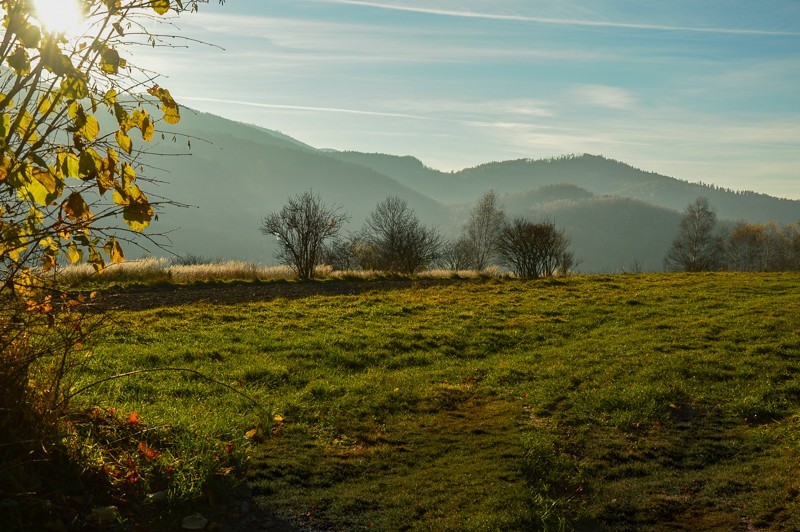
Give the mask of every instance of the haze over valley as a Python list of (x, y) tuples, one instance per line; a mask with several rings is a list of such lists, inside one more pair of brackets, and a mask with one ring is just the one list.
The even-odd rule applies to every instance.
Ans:
[[(800, 201), (776, 198), (754, 192), (739, 192), (652, 173), (597, 155), (577, 155), (538, 160), (523, 159), (493, 162), (455, 172), (443, 172), (429, 167), (415, 157), (319, 149), (277, 132), (185, 109), (174, 143), (169, 135), (153, 150), (185, 155), (154, 159), (158, 169), (151, 174), (165, 182), (155, 189), (159, 195), (191, 206), (187, 208), (166, 207), (151, 232), (170, 231), (171, 251), (179, 255), (193, 254), (209, 258), (241, 259), (272, 263), (274, 250), (271, 241), (258, 232), (262, 216), (281, 207), (290, 196), (311, 189), (327, 202), (339, 205), (351, 215), (347, 230), (357, 231), (369, 212), (388, 195), (405, 199), (423, 223), (437, 227), (444, 237), (453, 238), (459, 233), (473, 202), (491, 188), (497, 192), (509, 218), (521, 216), (535, 220), (550, 219), (569, 235), (582, 272), (610, 272), (635, 269), (662, 270), (665, 253), (675, 236), (683, 209), (700, 195), (708, 198), (722, 221), (774, 222), (783, 225), (800, 221)], [(193, 138), (190, 150), (184, 136)]]

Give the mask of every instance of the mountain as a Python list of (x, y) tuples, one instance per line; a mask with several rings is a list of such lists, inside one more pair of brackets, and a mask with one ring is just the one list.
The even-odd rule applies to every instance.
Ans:
[(659, 206), (680, 211), (699, 196), (707, 197), (722, 219), (745, 219), (756, 222), (775, 221), (782, 224), (795, 223), (800, 217), (800, 201), (781, 199), (753, 192), (739, 192), (703, 184), (692, 183), (674, 178), (640, 170), (621, 162), (594, 155), (569, 156), (538, 160), (524, 159), (488, 163), (457, 172), (446, 173), (426, 167), (415, 158), (351, 152), (341, 152), (335, 157), (372, 168), (446, 204), (471, 201), (491, 187), (502, 193), (527, 192), (544, 186), (570, 183), (600, 195), (611, 195), (641, 200)]
[(318, 149), (281, 133), (185, 109), (181, 123), (148, 150), (162, 155), (142, 158), (148, 167), (146, 174), (159, 182), (147, 188), (152, 199), (160, 195), (192, 207), (162, 206), (152, 232), (167, 233), (174, 253), (272, 262), (274, 243), (258, 231), (263, 215), (281, 208), (288, 197), (310, 189), (328, 203), (338, 205), (351, 216), (347, 231), (356, 231), (376, 205), (391, 194), (405, 199), (424, 224), (437, 227), (448, 238), (455, 237), (467, 218), (473, 202), (490, 188), (498, 192), (509, 217), (524, 216), (533, 219), (549, 218), (571, 235), (573, 248), (584, 272), (613, 271), (628, 269), (660, 270), (667, 248), (675, 236), (683, 208), (700, 195), (708, 197), (722, 219), (793, 223), (800, 220), (800, 201), (778, 199), (758, 193), (740, 193), (700, 184), (694, 184), (638, 169), (600, 156), (585, 155), (542, 160), (521, 160), (489, 163), (457, 172), (442, 172), (428, 167), (416, 158)]
[[(152, 149), (169, 156), (149, 158), (156, 168), (147, 173), (164, 182), (155, 189), (158, 195), (193, 206), (186, 208), (167, 206), (159, 213), (161, 222), (152, 226), (157, 233), (168, 230), (173, 252), (180, 254), (192, 253), (205, 256), (269, 261), (273, 255), (272, 242), (259, 232), (261, 220), (268, 212), (280, 209), (289, 197), (310, 189), (328, 203), (340, 206), (351, 215), (351, 229), (357, 229), (370, 211), (387, 196), (395, 195), (407, 201), (426, 223), (441, 226), (449, 223), (449, 211), (439, 203), (372, 169), (341, 162), (311, 147), (280, 134), (204, 114), (184, 111), (181, 122), (174, 132), (179, 133), (175, 144), (170, 134)], [(190, 151), (186, 137), (192, 138)]]

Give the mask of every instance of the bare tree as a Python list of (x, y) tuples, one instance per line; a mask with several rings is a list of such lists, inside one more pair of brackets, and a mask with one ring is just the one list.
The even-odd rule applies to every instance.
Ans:
[(261, 229), (262, 234), (276, 236), (280, 246), (275, 258), (295, 268), (299, 278), (305, 280), (313, 278), (322, 252), (324, 241), (336, 237), (341, 227), (350, 217), (338, 207), (331, 207), (322, 202), (318, 196), (309, 191), (289, 199), (280, 211), (271, 213), (263, 218)]
[(331, 242), (324, 245), (322, 255), (322, 262), (330, 266), (337, 271), (345, 271), (354, 270), (361, 267), (360, 254), (362, 246), (361, 237), (358, 233), (349, 235), (347, 238), (335, 238)]
[(464, 235), (454, 240), (450, 240), (442, 246), (439, 263), (446, 269), (455, 270), (465, 270), (474, 268), (475, 260), (475, 248), (472, 242), (468, 240)]
[(412, 274), (431, 265), (440, 256), (441, 238), (437, 230), (423, 226), (404, 200), (397, 197), (387, 197), (368, 217), (361, 232), (363, 266), (372, 269)]
[(567, 273), (575, 263), (574, 256), (569, 249), (570, 239), (564, 232), (557, 229), (552, 221), (544, 221), (537, 224), (522, 218), (518, 218), (505, 225), (500, 233), (497, 248), (497, 252), (501, 262), (515, 274), (520, 277), (548, 277), (558, 273)]
[(479, 270), (483, 270), (492, 264), (496, 259), (498, 240), (505, 223), (505, 213), (500, 209), (496, 191), (490, 190), (483, 195), (474, 206), (470, 216), (464, 228), (464, 238), (472, 247), (472, 268)]
[(722, 243), (720, 238), (714, 233), (717, 217), (707, 198), (699, 197), (687, 207), (684, 216), (681, 221), (678, 235), (671, 245), (665, 260), (665, 264), (668, 269), (675, 271), (686, 271), (693, 272), (715, 270), (721, 268), (722, 254)]

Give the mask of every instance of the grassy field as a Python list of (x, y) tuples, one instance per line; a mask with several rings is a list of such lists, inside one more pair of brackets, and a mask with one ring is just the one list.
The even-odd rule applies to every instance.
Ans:
[[(116, 313), (117, 325), (96, 338), (93, 355), (76, 386), (134, 369), (185, 368), (196, 370), (218, 382), (185, 372), (155, 372), (107, 381), (74, 397), (103, 417), (113, 408), (118, 418), (143, 422), (155, 435), (139, 453), (141, 468), (159, 468), (162, 487), (172, 497), (191, 496), (202, 478), (243, 472), (260, 504), (299, 526), (327, 530), (375, 530), (670, 529), (800, 529), (800, 274), (650, 274), (578, 277), (547, 281), (465, 280), (447, 285), (347, 295), (297, 297), (234, 305), (193, 304)], [(80, 436), (91, 454), (93, 433)]]

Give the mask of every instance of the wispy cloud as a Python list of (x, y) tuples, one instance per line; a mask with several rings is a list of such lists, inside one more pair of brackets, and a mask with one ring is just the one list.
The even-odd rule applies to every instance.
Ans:
[(617, 87), (601, 85), (579, 85), (572, 92), (579, 104), (619, 110), (633, 110), (636, 106), (636, 99), (630, 91)]
[(425, 7), (364, 0), (316, 0), (321, 2), (368, 7), (382, 9), (453, 17), (503, 21), (528, 22), (542, 24), (570, 26), (601, 27), (676, 32), (691, 32), (744, 35), (800, 36), (800, 32), (796, 32), (739, 28), (701, 27), (608, 21), (564, 18), (555, 18), (532, 16), (517, 14), (495, 13)]
[(430, 118), (407, 114), (352, 109), (344, 108), (310, 106), (277, 104), (272, 104), (257, 102), (239, 100), (201, 97), (181, 96), (179, 100), (184, 101), (206, 102), (209, 103), (235, 105), (266, 109), (310, 112), (331, 113), (335, 113), (368, 116), (401, 118), (405, 118), (419, 120), (427, 120)]

